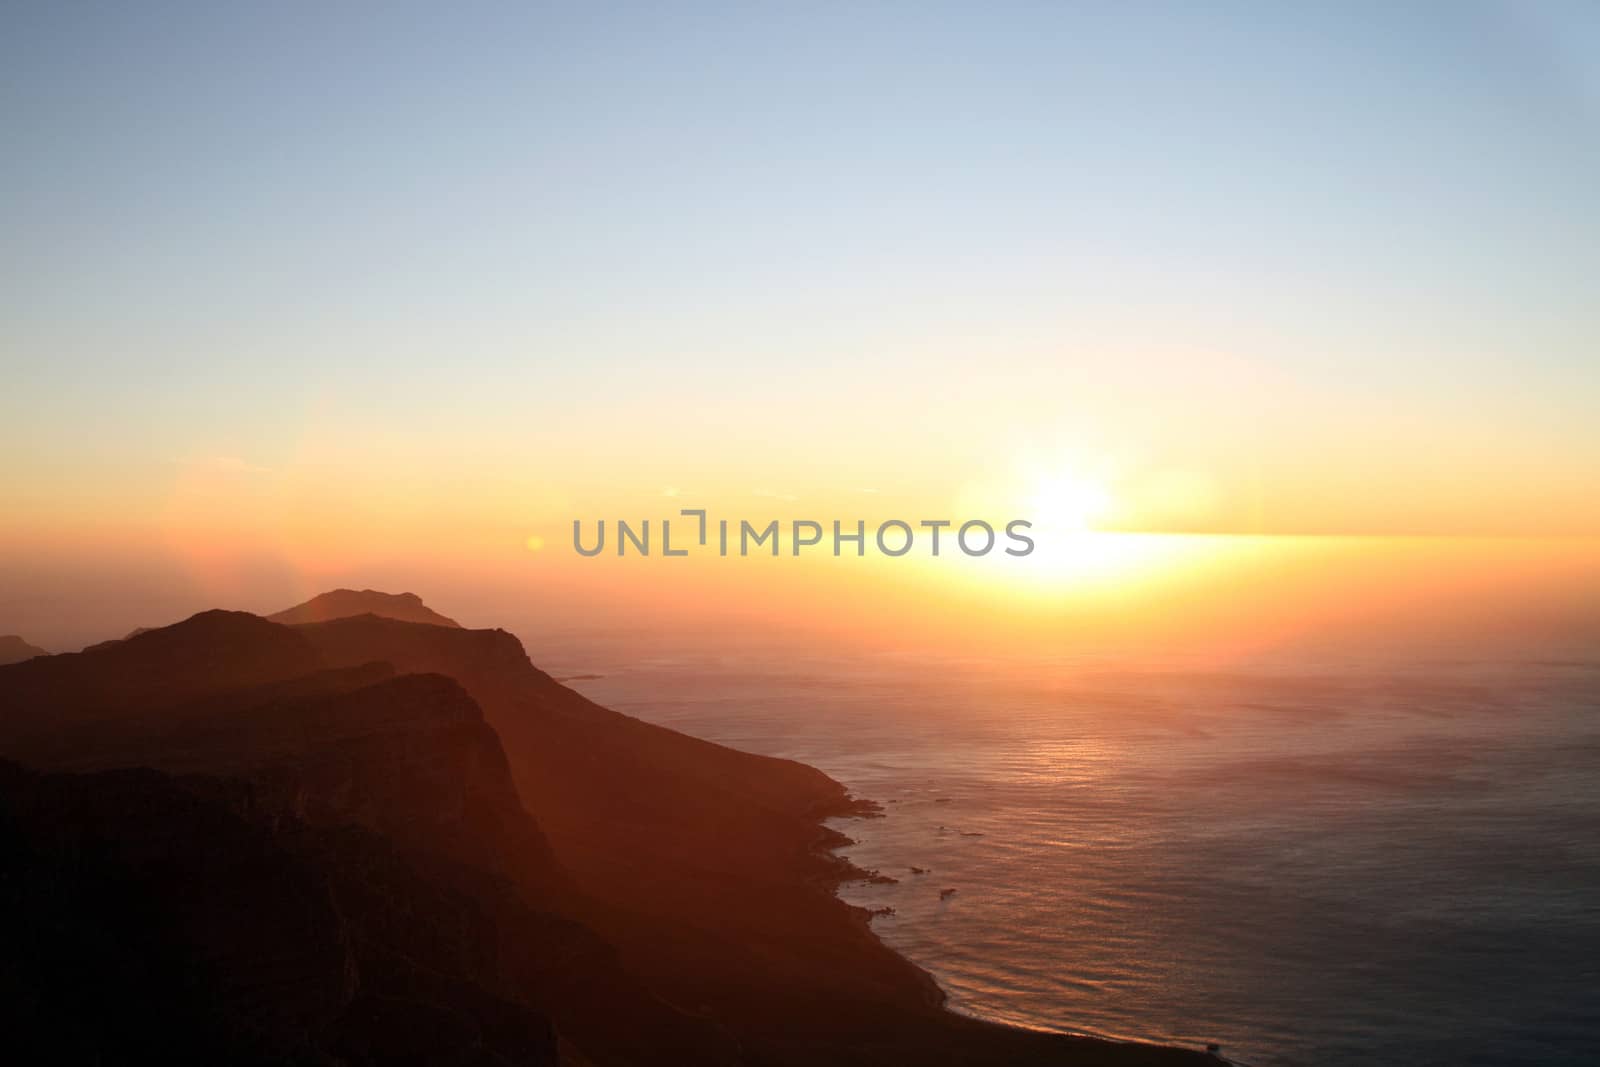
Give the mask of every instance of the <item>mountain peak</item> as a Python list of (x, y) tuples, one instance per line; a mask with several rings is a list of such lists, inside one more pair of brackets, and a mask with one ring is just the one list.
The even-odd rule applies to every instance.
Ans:
[(341, 588), (321, 594), (306, 602), (268, 617), (270, 621), (288, 625), (327, 621), (370, 614), (396, 620), (459, 629), (457, 622), (428, 608), (419, 596), (412, 592), (390, 593), (368, 589), (359, 591)]
[(48, 655), (46, 651), (28, 643), (18, 635), (5, 635), (0, 637), (0, 665), (20, 662), (37, 657)]

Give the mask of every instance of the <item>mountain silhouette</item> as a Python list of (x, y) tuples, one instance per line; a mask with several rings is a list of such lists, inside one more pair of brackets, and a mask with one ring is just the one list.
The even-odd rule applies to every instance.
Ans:
[[(359, 969), (361, 983), (387, 983), (398, 960), (433, 959), (425, 974), (460, 972), (445, 1006), (430, 987), (380, 1004), (353, 996), (311, 1036), (279, 1020), (268, 1027), (265, 1046), (339, 1056), (353, 1026), (366, 1036), (353, 1062), (365, 1062), (395, 1024), (459, 1011), (458, 998), (489, 1011), (451, 1039), (444, 1062), (482, 1039), (479, 1030), (526, 1008), (599, 1063), (732, 1063), (733, 1040), (719, 1027), (670, 1007), (623, 968), (616, 949), (574, 917), (576, 892), (517, 793), (498, 737), (458, 682), (437, 674), (398, 674), (385, 662), (329, 670), (306, 640), (290, 629), (239, 613), (205, 612), (181, 623), (61, 659), (72, 669), (0, 668), (0, 754), (33, 768), (81, 773), (49, 775), (48, 796), (71, 795), (98, 811), (97, 782), (132, 789), (112, 768), (150, 768), (178, 783), (176, 800), (163, 778), (141, 778), (154, 800), (135, 790), (130, 817), (153, 803), (191, 805), (227, 799), (204, 825), (236, 815), (274, 839), (266, 850), (286, 863), (312, 863), (335, 885), (334, 908), (343, 921), (277, 932), (285, 944), (270, 951), (245, 937), (239, 956), (265, 952), (260, 975), (242, 958), (237, 982), (273, 986), (279, 952), (323, 960), (341, 942), (364, 937), (374, 961)], [(142, 896), (166, 899), (166, 869), (188, 870), (184, 849), (213, 850), (225, 865), (231, 846), (164, 816), (95, 821), (83, 830), (99, 847), (134, 857), (104, 877), (143, 885)], [(57, 813), (32, 806), (30, 786), (19, 800), (0, 803), (0, 831), (55, 846), (63, 826)], [(173, 933), (174, 968), (203, 967), (249, 917), (208, 919), (212, 943), (195, 945)], [(231, 1006), (182, 996), (194, 1032), (215, 1041), (249, 1044), (251, 1035), (211, 1017)], [(297, 1002), (309, 981), (327, 999), (322, 977), (298, 973), (285, 980), (285, 996)], [(121, 1048), (118, 1033), (85, 1033), (98, 1055)], [(54, 965), (35, 958), (15, 965), (47, 970)], [(46, 852), (62, 865), (78, 852)], [(138, 859), (157, 849), (148, 871)], [(618, 1012), (637, 1025), (619, 1029)], [(55, 870), (68, 881), (86, 874)], [(405, 989), (422, 980), (407, 972)]]
[(179, 623), (73, 653), (31, 659), (5, 668), (4, 695), (21, 703), (33, 701), (49, 704), (57, 720), (99, 715), (124, 715), (139, 709), (168, 705), (209, 693), (304, 675), (323, 667), (319, 654), (301, 634), (247, 613), (216, 610), (203, 612)]
[(368, 614), (410, 622), (458, 628), (457, 622), (428, 608), (415, 593), (393, 594), (370, 590), (337, 589), (317, 596), (308, 601), (267, 617), (271, 621), (286, 624), (317, 622)]
[(49, 655), (46, 651), (30, 644), (17, 635), (5, 635), (0, 637), (0, 666), (24, 661), (32, 658)]
[[(211, 1062), (695, 1064), (1170, 1064), (1210, 1062), (1177, 1050), (1018, 1030), (950, 1014), (933, 979), (876, 940), (864, 911), (841, 902), (832, 890), (862, 872), (827, 850), (846, 840), (821, 820), (873, 812), (823, 773), (799, 763), (735, 751), (599, 707), (540, 671), (510, 633), (363, 614), (287, 625), (237, 612), (213, 611), (88, 650), (0, 667), (0, 760), (0, 834), (0, 982), (29, 996), (0, 998), (0, 1023), (31, 1060), (138, 1063), (142, 1051)], [(414, 597), (340, 592), (301, 605), (372, 607), (443, 620)]]

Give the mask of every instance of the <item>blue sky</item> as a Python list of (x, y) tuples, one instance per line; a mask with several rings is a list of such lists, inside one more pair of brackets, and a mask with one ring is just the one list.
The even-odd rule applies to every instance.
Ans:
[[(1080, 450), (1194, 457), (1225, 472), (1271, 440), (1286, 468), (1330, 460), (1352, 496), (1379, 454), (1404, 454), (1404, 477), (1486, 463), (1494, 482), (1533, 484), (1532, 507), (1581, 506), (1600, 467), (1600, 12), (1585, 4), (1217, 4), (928, 5), (17, 5), (0, 11), (0, 120), (7, 144), (0, 202), (0, 445), (38, 460), (0, 485), (48, 511), (40, 470), (83, 487), (144, 483), (174, 458), (223, 454), (270, 467), (283, 461), (319, 404), (351, 427), (412, 427), (429, 442), (456, 441), (460, 463), (620, 433), (661, 440), (697, 421), (775, 465), (809, 432), (875, 442), (885, 468), (904, 468), (979, 405), (971, 433), (1069, 440)], [(681, 482), (712, 460), (710, 442), (689, 440), (637, 480)], [(960, 479), (982, 465), (946, 441), (930, 455)]]

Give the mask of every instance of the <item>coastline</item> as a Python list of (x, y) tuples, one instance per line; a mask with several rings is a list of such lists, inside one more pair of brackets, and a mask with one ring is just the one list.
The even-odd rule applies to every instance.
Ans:
[(956, 1030), (966, 1030), (966, 1043), (950, 1062), (1128, 1064), (1226, 1064), (1231, 1061), (1203, 1050), (1144, 1040), (1026, 1026), (959, 1011), (951, 1007), (949, 995), (930, 971), (883, 940), (872, 927), (876, 911), (844, 900), (838, 893), (846, 884), (868, 882), (898, 882), (897, 878), (863, 867), (838, 852), (857, 843), (855, 839), (825, 822), (829, 819), (870, 819), (887, 817), (883, 804), (853, 795), (844, 784), (835, 782), (843, 792), (843, 800), (817, 814), (819, 833), (815, 853), (829, 864), (830, 875), (822, 881), (827, 892), (846, 909), (855, 926), (877, 949), (898, 959), (913, 977), (926, 1005)]
[(881, 804), (847, 793), (847, 801), (841, 808), (825, 812), (819, 818), (820, 835), (815, 850), (833, 866), (833, 871), (823, 884), (827, 892), (845, 906), (864, 932), (885, 950), (896, 956), (915, 972), (925, 988), (927, 1002), (932, 1007), (947, 1010), (948, 995), (929, 971), (883, 941), (872, 928), (873, 910), (844, 900), (838, 893), (844, 886), (855, 882), (898, 881), (879, 871), (862, 867), (839, 852), (855, 844), (856, 840), (843, 832), (826, 824), (826, 820), (839, 818), (866, 819), (887, 817)]

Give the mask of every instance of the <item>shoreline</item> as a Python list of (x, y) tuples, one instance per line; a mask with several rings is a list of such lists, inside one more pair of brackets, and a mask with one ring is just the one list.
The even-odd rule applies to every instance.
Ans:
[(1196, 1057), (1196, 1062), (1227, 1065), (1233, 1061), (1202, 1049), (1139, 1038), (1117, 1037), (1090, 1032), (1053, 1029), (986, 1017), (952, 1007), (950, 995), (931, 971), (880, 937), (871, 922), (879, 913), (846, 900), (838, 893), (846, 884), (883, 882), (898, 883), (899, 879), (859, 865), (838, 851), (858, 843), (855, 838), (825, 823), (829, 819), (868, 819), (888, 817), (881, 803), (854, 795), (840, 783), (845, 792), (845, 802), (817, 816), (818, 838), (812, 852), (828, 862), (831, 872), (826, 880), (829, 894), (846, 908), (860, 930), (884, 951), (896, 957), (913, 972), (925, 996), (927, 1006), (952, 1020), (1020, 1038), (1030, 1037), (1049, 1042), (1059, 1039), (1080, 1046), (1093, 1044), (1109, 1055), (1153, 1053)]
[(881, 872), (862, 867), (838, 852), (857, 843), (854, 838), (826, 824), (822, 819), (841, 818), (865, 819), (886, 817), (879, 803), (851, 796), (849, 810), (826, 814), (817, 822), (823, 834), (813, 850), (837, 867), (826, 888), (829, 894), (847, 908), (864, 933), (911, 968), (924, 986), (928, 1006), (948, 1011), (948, 994), (929, 971), (885, 942), (872, 927), (872, 919), (877, 916), (871, 909), (852, 904), (839, 895), (839, 890), (848, 883), (881, 881), (886, 878)]

